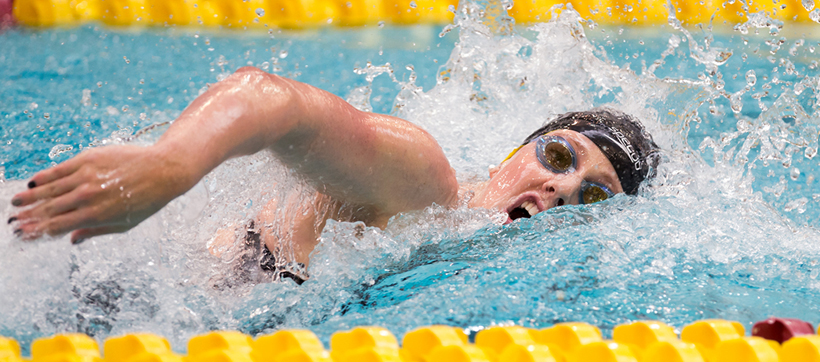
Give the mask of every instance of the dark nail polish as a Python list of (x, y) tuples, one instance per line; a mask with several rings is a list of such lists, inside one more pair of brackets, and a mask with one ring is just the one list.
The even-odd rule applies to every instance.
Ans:
[(21, 229), (16, 229), (14, 232), (15, 237), (19, 237), (22, 236), (22, 232), (23, 233)]
[(27, 185), (29, 189), (36, 187), (36, 185), (35, 181), (31, 180), (33, 181), (30, 181)]
[(73, 245), (77, 245), (84, 242), (87, 239), (76, 239), (78, 240), (73, 240), (72, 243)]
[(16, 218), (18, 217), (12, 217), (8, 219), (8, 224), (10, 224), (18, 219)]
[(13, 199), (12, 201), (12, 205), (15, 206), (21, 206), (22, 204), (22, 200), (20, 199)]

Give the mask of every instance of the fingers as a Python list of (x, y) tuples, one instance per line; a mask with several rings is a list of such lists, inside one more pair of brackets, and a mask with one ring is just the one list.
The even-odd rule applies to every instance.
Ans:
[(64, 163), (38, 173), (29, 181), (28, 186), (29, 190), (16, 194), (12, 199), (12, 205), (17, 207), (29, 205), (39, 200), (59, 196), (71, 190), (77, 186), (78, 178), (67, 178), (78, 170), (82, 163), (77, 162), (76, 158), (67, 161)]
[(110, 226), (91, 228), (82, 229), (72, 232), (71, 237), (71, 243), (75, 245), (79, 244), (89, 238), (96, 236), (107, 234), (116, 233), (120, 233), (128, 230), (130, 228), (127, 226)]
[(34, 175), (28, 184), (29, 189), (45, 185), (74, 173), (82, 165), (82, 161), (78, 161), (81, 157), (78, 156), (51, 168), (39, 172)]
[(79, 178), (76, 173), (69, 176), (44, 185), (38, 186), (32, 189), (16, 194), (12, 201), (12, 205), (20, 207), (30, 205), (38, 201), (52, 199), (63, 195), (77, 188), (77, 187), (82, 181), (80, 177)]
[(71, 210), (63, 214), (47, 217), (32, 217), (25, 219), (21, 219), (15, 230), (15, 235), (26, 240), (33, 240), (45, 235), (58, 236), (77, 229), (89, 227), (95, 222), (93, 210), (87, 208)]
[(42, 187), (44, 190), (33, 189), (28, 192), (34, 192), (34, 196), (30, 195), (20, 196), (23, 197), (32, 197), (32, 200), (37, 199), (44, 199), (46, 200), (30, 209), (19, 212), (13, 217), (14, 221), (18, 220), (23, 223), (34, 222), (47, 219), (70, 211), (86, 205), (91, 201), (92, 195), (88, 192), (89, 186), (80, 185), (82, 180), (78, 177), (71, 177)]

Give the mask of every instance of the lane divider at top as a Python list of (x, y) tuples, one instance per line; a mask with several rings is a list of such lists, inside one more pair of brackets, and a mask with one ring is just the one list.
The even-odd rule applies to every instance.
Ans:
[(21, 357), (19, 344), (12, 339), (0, 337), (0, 361), (7, 362), (537, 362), (820, 362), (820, 335), (815, 335), (813, 326), (807, 322), (791, 319), (770, 318), (753, 325), (752, 336), (745, 336), (745, 328), (740, 323), (724, 320), (701, 320), (684, 327), (679, 338), (672, 327), (657, 321), (637, 321), (614, 327), (612, 340), (604, 340), (598, 328), (585, 323), (562, 323), (540, 330), (514, 326), (495, 326), (479, 331), (471, 344), (463, 330), (447, 326), (430, 326), (418, 328), (404, 335), (401, 345), (393, 334), (381, 327), (359, 327), (333, 334), (330, 340), (330, 351), (325, 350), (323, 343), (309, 330), (283, 330), (256, 338), (234, 331), (216, 331), (190, 338), (186, 357), (173, 352), (167, 340), (160, 336), (144, 333), (107, 338), (101, 356), (96, 340), (84, 334), (62, 334), (36, 340), (32, 343), (30, 360)]
[[(72, 25), (88, 21), (101, 21), (106, 24), (120, 26), (134, 25), (177, 26), (222, 26), (232, 28), (307, 28), (331, 25), (342, 26), (354, 26), (373, 25), (382, 22), (401, 25), (414, 24), (445, 24), (451, 22), (459, 0), (0, 0), (0, 13), (4, 9), (3, 4), (13, 3), (13, 14), (20, 23), (29, 26), (59, 26)], [(666, 23), (668, 18), (667, 0), (516, 0), (508, 12), (520, 25), (549, 20), (555, 5), (569, 4), (585, 18), (603, 24), (626, 25), (650, 25)], [(748, 14), (764, 11), (773, 18), (785, 21), (808, 22), (820, 22), (819, 0), (671, 0), (677, 16), (684, 24), (707, 23), (711, 20), (715, 24), (727, 23), (731, 25), (746, 21)]]

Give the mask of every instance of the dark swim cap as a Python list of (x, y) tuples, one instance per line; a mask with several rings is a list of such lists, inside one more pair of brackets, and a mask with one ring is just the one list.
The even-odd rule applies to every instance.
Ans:
[(625, 193), (632, 195), (636, 194), (642, 181), (655, 176), (655, 169), (660, 160), (659, 149), (641, 124), (628, 115), (617, 111), (605, 108), (598, 108), (590, 111), (566, 113), (549, 122), (526, 138), (522, 146), (547, 133), (561, 129), (572, 130), (584, 135), (597, 145), (613, 166), (617, 174)]

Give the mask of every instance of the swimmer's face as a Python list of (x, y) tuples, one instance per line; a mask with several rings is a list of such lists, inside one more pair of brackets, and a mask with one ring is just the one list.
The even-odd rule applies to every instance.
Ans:
[(569, 130), (556, 130), (548, 134), (563, 137), (575, 151), (577, 159), (575, 172), (557, 173), (545, 168), (536, 156), (536, 142), (532, 142), (524, 146), (512, 157), (490, 171), (490, 179), (482, 189), (478, 190), (470, 202), (470, 207), (478, 207), (502, 211), (508, 214), (507, 224), (519, 217), (527, 217), (551, 208), (568, 204), (578, 204), (583, 182), (601, 184), (614, 193), (622, 193), (623, 189), (614, 168), (599, 148), (585, 136), (577, 132)]

